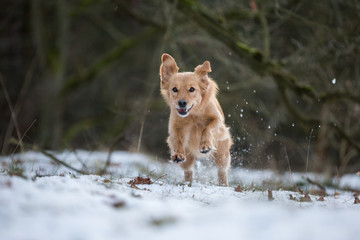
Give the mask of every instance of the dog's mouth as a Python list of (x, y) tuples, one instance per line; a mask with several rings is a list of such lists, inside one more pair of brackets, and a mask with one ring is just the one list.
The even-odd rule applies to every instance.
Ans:
[(185, 117), (190, 113), (188, 112), (192, 109), (193, 105), (189, 108), (177, 108), (177, 109), (179, 116), (184, 117)]

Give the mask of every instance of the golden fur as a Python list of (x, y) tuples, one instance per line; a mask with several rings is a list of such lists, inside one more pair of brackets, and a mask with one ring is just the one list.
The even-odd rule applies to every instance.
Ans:
[(162, 62), (160, 67), (161, 93), (171, 110), (169, 121), (169, 136), (167, 140), (171, 153), (171, 159), (175, 162), (179, 162), (181, 167), (184, 169), (185, 181), (192, 182), (193, 176), (193, 167), (196, 158), (205, 154), (213, 158), (218, 169), (218, 180), (220, 185), (228, 186), (227, 173), (231, 163), (230, 149), (233, 144), (229, 130), (225, 123), (224, 115), (220, 105), (216, 97), (218, 90), (218, 86), (208, 75), (211, 70), (210, 64), (207, 60), (203, 64), (196, 67), (194, 72), (178, 72), (178, 68), (174, 59), (168, 54), (163, 54), (161, 58)]

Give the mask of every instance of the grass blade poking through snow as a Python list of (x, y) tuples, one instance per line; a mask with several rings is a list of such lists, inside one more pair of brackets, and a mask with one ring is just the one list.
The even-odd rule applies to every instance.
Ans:
[(72, 170), (76, 172), (84, 175), (88, 173), (87, 172), (77, 169), (62, 161), (57, 158), (52, 154), (51, 153), (47, 152), (44, 150), (40, 150), (40, 152), (51, 159), (55, 162), (68, 168), (71, 170)]

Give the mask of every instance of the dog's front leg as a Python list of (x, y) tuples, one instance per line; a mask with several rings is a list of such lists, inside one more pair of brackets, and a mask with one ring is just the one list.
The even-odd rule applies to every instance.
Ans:
[(180, 163), (185, 161), (186, 160), (184, 150), (184, 142), (183, 144), (184, 137), (182, 131), (178, 130), (174, 130), (174, 131), (170, 133), (170, 135), (168, 139), (168, 144), (171, 151), (171, 160), (176, 163)]
[(212, 132), (217, 125), (218, 127), (219, 122), (220, 121), (216, 118), (209, 122), (209, 123), (203, 131), (202, 134), (200, 145), (200, 149), (199, 149), (201, 153), (207, 153), (215, 148), (214, 145), (214, 140), (212, 134)]

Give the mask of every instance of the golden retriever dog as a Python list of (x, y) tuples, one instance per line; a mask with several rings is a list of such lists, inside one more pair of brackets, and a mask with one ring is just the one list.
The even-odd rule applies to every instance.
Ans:
[(168, 54), (164, 53), (161, 58), (162, 62), (160, 69), (161, 93), (171, 110), (169, 121), (169, 135), (167, 142), (171, 152), (171, 160), (180, 165), (184, 171), (185, 181), (192, 183), (193, 175), (193, 169), (196, 158), (203, 156), (207, 156), (213, 158), (218, 170), (218, 177), (219, 185), (223, 185), (228, 186), (227, 173), (231, 163), (230, 149), (233, 143), (230, 134), (229, 129), (225, 124), (225, 118), (220, 105), (216, 97), (218, 90), (218, 85), (207, 75), (211, 71), (210, 62), (206, 61), (201, 65), (197, 66), (193, 72), (178, 72), (179, 69), (173, 57)]

